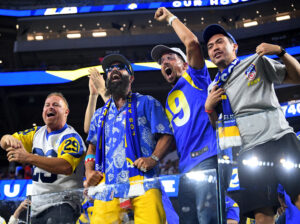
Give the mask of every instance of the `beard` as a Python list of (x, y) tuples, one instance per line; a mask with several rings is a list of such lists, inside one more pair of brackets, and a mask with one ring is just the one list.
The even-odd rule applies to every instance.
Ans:
[(123, 98), (124, 100), (127, 96), (127, 93), (130, 81), (129, 80), (129, 76), (126, 76), (120, 75), (121, 78), (122, 79), (116, 82), (112, 82), (111, 78), (106, 80), (106, 89), (105, 96), (112, 96), (114, 100), (115, 99), (118, 99)]

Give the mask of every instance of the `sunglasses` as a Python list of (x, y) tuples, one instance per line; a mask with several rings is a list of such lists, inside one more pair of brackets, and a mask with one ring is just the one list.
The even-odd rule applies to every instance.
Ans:
[(106, 74), (113, 71), (114, 67), (115, 68), (118, 70), (127, 70), (128, 73), (131, 74), (131, 72), (128, 67), (124, 64), (114, 64), (116, 65), (111, 65), (106, 68), (105, 70)]

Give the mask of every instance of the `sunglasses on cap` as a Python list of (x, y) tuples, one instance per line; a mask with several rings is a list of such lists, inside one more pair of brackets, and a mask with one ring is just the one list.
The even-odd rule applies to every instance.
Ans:
[(131, 73), (128, 67), (124, 64), (116, 64), (108, 66), (105, 70), (106, 73), (112, 72), (114, 68), (117, 68), (117, 70), (127, 70), (127, 71), (131, 76)]

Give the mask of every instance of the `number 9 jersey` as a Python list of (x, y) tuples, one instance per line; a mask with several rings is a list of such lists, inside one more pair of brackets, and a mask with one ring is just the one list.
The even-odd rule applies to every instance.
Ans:
[[(33, 166), (33, 182), (31, 195), (40, 195), (46, 193), (64, 191), (74, 189), (82, 188), (83, 170), (83, 160), (86, 150), (85, 144), (79, 134), (69, 125), (66, 124), (62, 129), (48, 133), (46, 126), (38, 127), (19, 132), (13, 134), (13, 136), (21, 141), (27, 151), (36, 155), (47, 157), (55, 157), (64, 159), (73, 167), (73, 172), (71, 175), (55, 174), (50, 173), (38, 167)], [(44, 201), (43, 205), (40, 205), (38, 210), (45, 209), (44, 206), (49, 207), (54, 205)], [(52, 203), (62, 203), (61, 198), (56, 200), (52, 200)], [(37, 209), (37, 206), (32, 206), (32, 209)], [(67, 203), (72, 204), (72, 201)]]
[(169, 93), (166, 104), (166, 114), (172, 126), (177, 147), (178, 154), (180, 159), (179, 164), (179, 169), (181, 173), (187, 172), (204, 160), (217, 154), (216, 135), (214, 130), (210, 123), (208, 116), (205, 111), (205, 104), (207, 96), (207, 90), (208, 86), (211, 82), (209, 74), (206, 65), (202, 69), (198, 70), (194, 69), (189, 66), (187, 70), (179, 79), (173, 88)]

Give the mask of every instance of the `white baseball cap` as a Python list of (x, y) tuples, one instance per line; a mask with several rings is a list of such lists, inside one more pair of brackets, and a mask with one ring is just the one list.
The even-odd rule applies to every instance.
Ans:
[(154, 47), (151, 52), (151, 55), (154, 61), (158, 62), (160, 65), (160, 60), (162, 55), (166, 53), (171, 53), (169, 52), (175, 53), (180, 56), (183, 60), (185, 62), (187, 62), (187, 60), (186, 56), (183, 51), (179, 48), (174, 47), (170, 48), (164, 45), (158, 45)]

